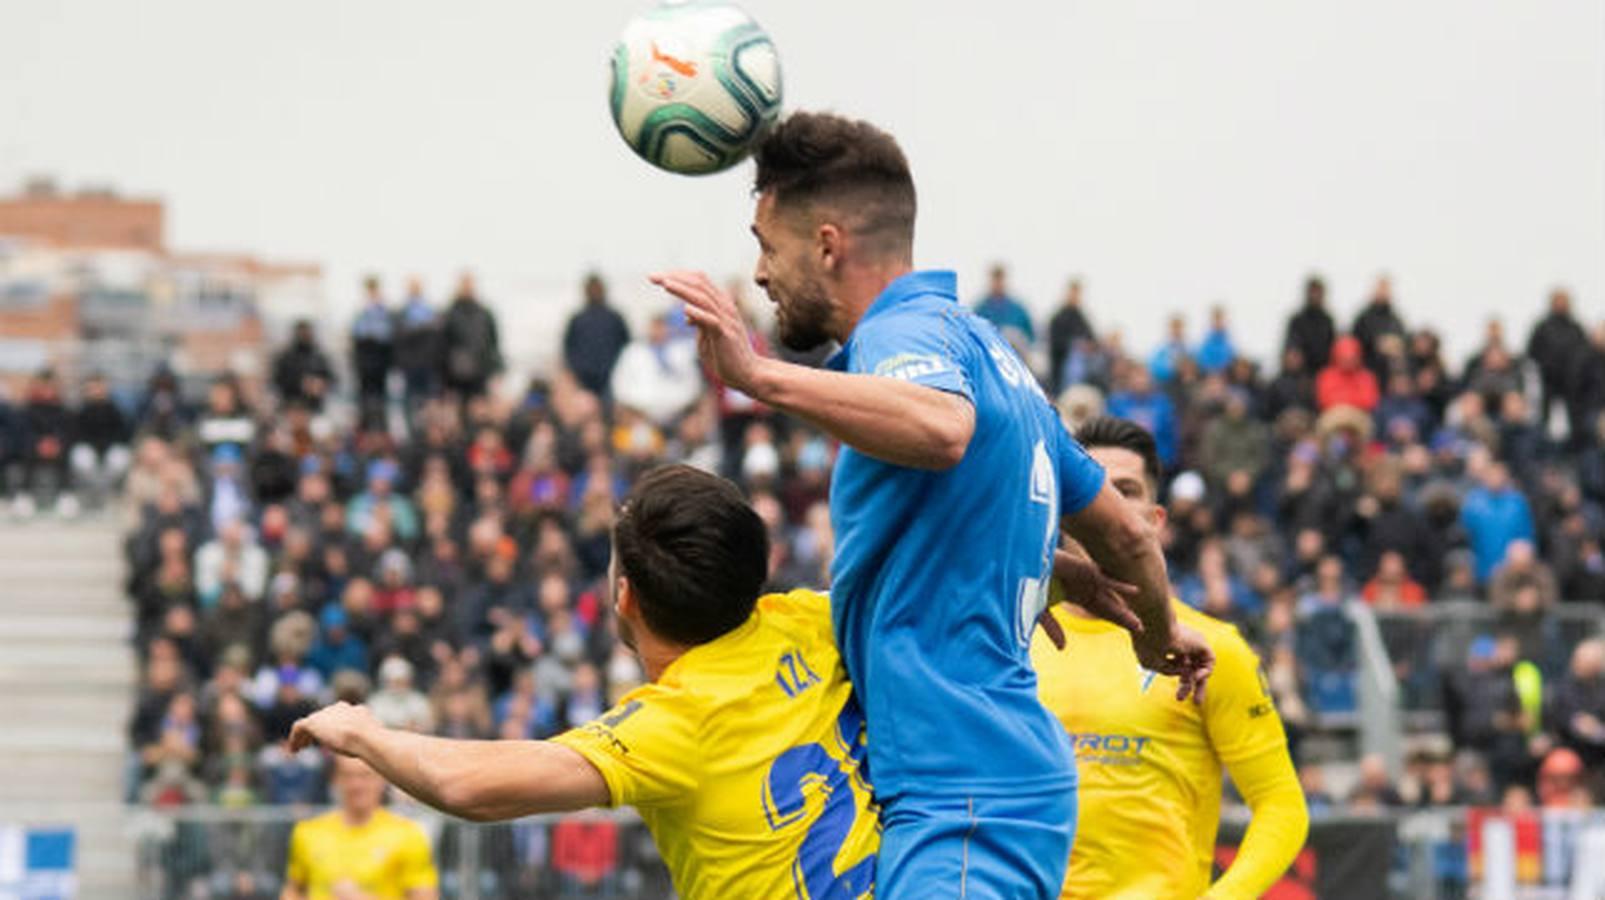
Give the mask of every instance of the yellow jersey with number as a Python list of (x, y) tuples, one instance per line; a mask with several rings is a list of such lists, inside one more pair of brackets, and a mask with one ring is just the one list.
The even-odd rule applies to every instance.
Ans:
[(1285, 746), (1285, 735), (1255, 654), (1233, 627), (1172, 600), (1179, 621), (1204, 635), (1217, 659), (1201, 703), (1176, 700), (1177, 678), (1157, 675), (1140, 667), (1127, 632), (1111, 623), (1072, 615), (1059, 605), (1052, 610), (1066, 633), (1067, 647), (1061, 652), (1039, 628), (1030, 647), (1042, 702), (1064, 725), (1075, 749), (1079, 779), (1079, 821), (1063, 898), (1199, 898), (1209, 886), (1223, 783), (1223, 766)]
[(613, 804), (635, 806), (654, 838), (680, 896), (687, 898), (871, 897), (880, 827), (864, 771), (864, 722), (833, 640), (828, 597), (808, 590), (761, 597), (751, 618), (732, 632), (685, 652), (654, 682), (633, 690), (599, 719), (553, 739), (585, 756), (605, 778)]
[(381, 808), (361, 826), (350, 826), (338, 810), (296, 824), (291, 834), (286, 880), (302, 887), (309, 900), (327, 900), (336, 896), (334, 887), (348, 880), (368, 896), (384, 900), (401, 900), (412, 890), (437, 887), (438, 879), (427, 837), (419, 824)]

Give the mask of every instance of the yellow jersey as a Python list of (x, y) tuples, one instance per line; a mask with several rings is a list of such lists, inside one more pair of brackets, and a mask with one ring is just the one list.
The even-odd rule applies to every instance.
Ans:
[(288, 858), (287, 881), (302, 886), (310, 900), (334, 898), (333, 887), (343, 881), (351, 881), (369, 896), (386, 900), (405, 898), (410, 890), (438, 887), (438, 874), (432, 862), (430, 844), (421, 826), (381, 807), (362, 826), (350, 826), (338, 810), (296, 824), (291, 835)]
[(1108, 622), (1073, 615), (1058, 605), (1052, 610), (1066, 633), (1067, 647), (1061, 652), (1041, 630), (1034, 635), (1031, 650), (1042, 702), (1064, 725), (1075, 749), (1079, 779), (1079, 820), (1063, 897), (1156, 900), (1199, 897), (1209, 888), (1223, 783), (1223, 767), (1284, 746), (1285, 736), (1256, 656), (1234, 627), (1172, 600), (1179, 621), (1204, 635), (1217, 659), (1202, 702), (1176, 701), (1177, 680), (1141, 668), (1126, 631)]
[(636, 806), (654, 838), (680, 896), (687, 898), (871, 897), (880, 825), (864, 770), (864, 721), (833, 640), (828, 597), (808, 590), (761, 597), (751, 618), (729, 634), (685, 652), (654, 682), (631, 691), (605, 716), (553, 739), (579, 752), (599, 770), (608, 785), (612, 804)]

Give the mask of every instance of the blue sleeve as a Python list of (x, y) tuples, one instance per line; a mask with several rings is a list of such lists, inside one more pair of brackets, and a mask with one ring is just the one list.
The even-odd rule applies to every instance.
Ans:
[(957, 324), (944, 312), (912, 311), (904, 314), (880, 316), (862, 324), (852, 338), (854, 346), (850, 366), (851, 372), (893, 378), (959, 395), (973, 402), (974, 398), (971, 380), (965, 369)]
[(1062, 424), (1058, 422), (1058, 427), (1053, 429), (1058, 438), (1054, 443), (1060, 494), (1060, 516), (1073, 515), (1085, 509), (1102, 489), (1106, 476), (1102, 466), (1087, 453)]

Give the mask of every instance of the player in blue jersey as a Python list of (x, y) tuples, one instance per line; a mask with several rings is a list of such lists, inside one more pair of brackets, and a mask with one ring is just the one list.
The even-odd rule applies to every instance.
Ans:
[(1073, 762), (1063, 729), (1039, 703), (1028, 654), (1030, 632), (1043, 607), (1061, 526), (1077, 539), (1107, 575), (1135, 587), (1128, 601), (1142, 626), (1133, 643), (1145, 667), (1181, 677), (1183, 694), (1197, 689), (1212, 663), (1206, 643), (1174, 621), (1161, 551), (1150, 528), (1105, 482), (1103, 471), (1070, 437), (1029, 372), (994, 329), (958, 304), (953, 273), (912, 269), (915, 190), (905, 157), (891, 136), (865, 123), (825, 114), (797, 113), (780, 123), (757, 147), (755, 234), (761, 250), (754, 278), (775, 303), (781, 340), (799, 350), (836, 340), (843, 346), (824, 370), (791, 365), (755, 354), (736, 304), (699, 272), (668, 272), (652, 280), (685, 302), (704, 360), (726, 384), (825, 429), (844, 444), (833, 475), (830, 509), (837, 543), (832, 572), (832, 612), (837, 642), (867, 717), (869, 766), (885, 826), (876, 879), (881, 898), (1055, 897), (1063, 882), (1075, 821)]

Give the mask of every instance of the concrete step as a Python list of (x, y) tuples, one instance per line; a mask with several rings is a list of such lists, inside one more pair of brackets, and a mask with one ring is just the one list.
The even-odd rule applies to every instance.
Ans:
[(0, 556), (0, 573), (7, 591), (22, 590), (35, 585), (64, 584), (106, 586), (120, 586), (125, 576), (126, 564), (119, 554), (107, 554), (102, 556), (84, 557), (37, 555), (10, 557)]
[(107, 723), (124, 722), (131, 716), (132, 700), (129, 691), (111, 692), (74, 693), (67, 695), (33, 695), (23, 692), (9, 690), (7, 685), (0, 684), (0, 720), (9, 723), (8, 729), (28, 727), (25, 723), (53, 721), (76, 725), (91, 724), (105, 730)]
[(69, 640), (76, 642), (99, 642), (111, 644), (120, 643), (128, 637), (129, 623), (116, 617), (22, 611), (0, 606), (0, 640), (12, 641)]
[(137, 673), (131, 653), (121, 649), (115, 654), (108, 651), (92, 661), (74, 660), (61, 661), (56, 653), (45, 653), (43, 659), (27, 660), (21, 651), (8, 650), (0, 651), (0, 683), (7, 690), (28, 691), (62, 684), (65, 678), (90, 690), (108, 687), (131, 688), (136, 681)]

